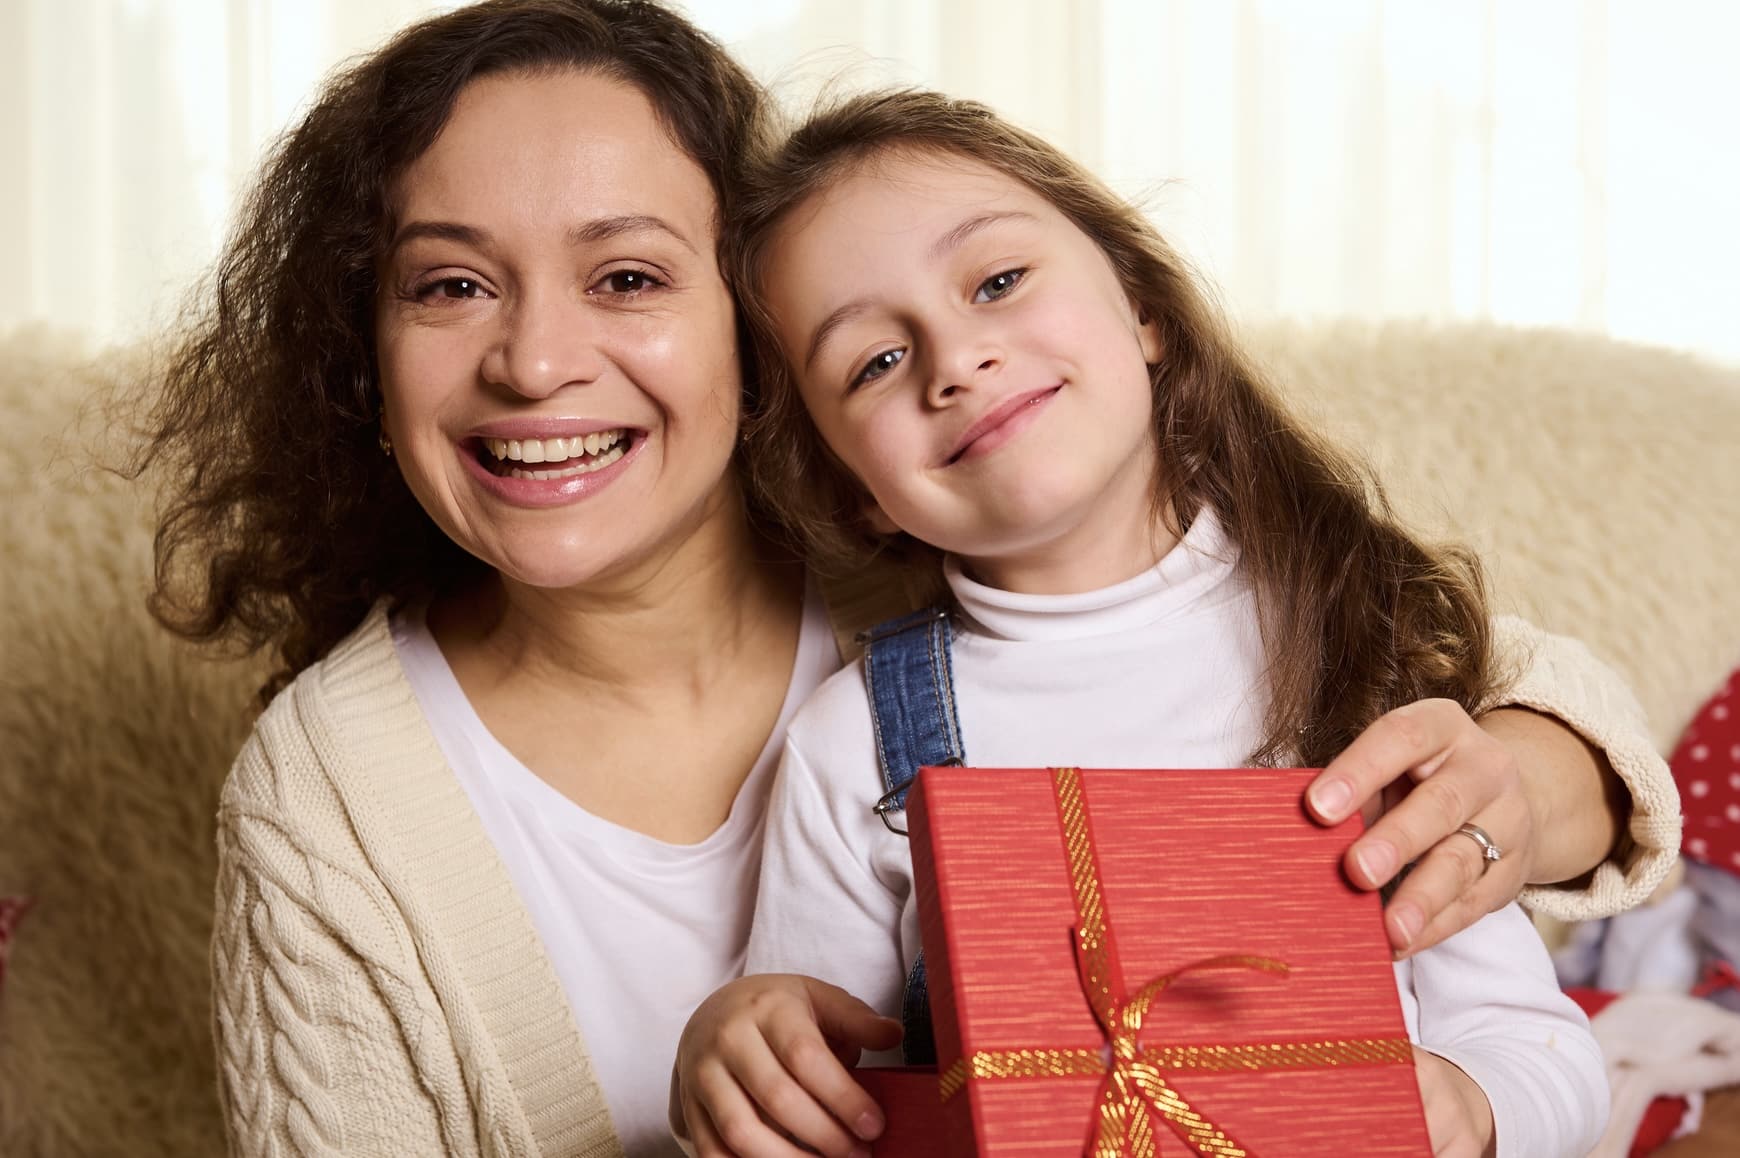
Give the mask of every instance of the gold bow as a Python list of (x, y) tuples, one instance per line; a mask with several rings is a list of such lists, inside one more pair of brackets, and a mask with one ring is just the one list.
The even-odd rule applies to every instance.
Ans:
[(941, 1076), (941, 1097), (946, 1102), (971, 1080), (1102, 1075), (1095, 1130), (1085, 1152), (1093, 1158), (1157, 1158), (1157, 1118), (1200, 1154), (1217, 1158), (1249, 1158), (1249, 1152), (1198, 1112), (1164, 1079), (1167, 1071), (1214, 1071), (1328, 1067), (1353, 1064), (1412, 1064), (1411, 1048), (1405, 1037), (1223, 1046), (1143, 1047), (1138, 1040), (1150, 1006), (1179, 976), (1198, 971), (1238, 968), (1285, 976), (1289, 967), (1278, 959), (1254, 956), (1225, 956), (1205, 959), (1148, 981), (1133, 997), (1126, 997), (1111, 929), (1107, 920), (1093, 841), (1087, 822), (1078, 768), (1059, 768), (1052, 771), (1078, 913), (1075, 943), (1080, 983), (1111, 1050), (1082, 1049), (1030, 1049), (978, 1051), (957, 1061)]

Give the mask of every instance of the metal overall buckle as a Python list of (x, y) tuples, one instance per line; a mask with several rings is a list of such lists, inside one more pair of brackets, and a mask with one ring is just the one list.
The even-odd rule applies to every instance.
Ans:
[[(903, 837), (910, 837), (907, 829), (896, 825), (892, 818), (894, 814), (904, 811), (904, 800), (896, 804), (896, 798), (911, 790), (915, 781), (909, 781), (906, 785), (883, 794), (872, 808), (873, 813), (879, 817), (890, 832)], [(963, 761), (955, 757), (950, 757), (928, 766), (941, 767), (963, 767)]]

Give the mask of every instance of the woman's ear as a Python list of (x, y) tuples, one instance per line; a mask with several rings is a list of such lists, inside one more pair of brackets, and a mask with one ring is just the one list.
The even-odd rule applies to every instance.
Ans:
[(1156, 365), (1162, 360), (1163, 348), (1157, 324), (1146, 307), (1138, 303), (1135, 307), (1135, 321), (1139, 343), (1146, 365)]

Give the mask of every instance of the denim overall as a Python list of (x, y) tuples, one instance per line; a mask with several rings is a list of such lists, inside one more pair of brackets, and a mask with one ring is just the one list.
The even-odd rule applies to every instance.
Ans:
[[(864, 634), (864, 668), (880, 768), (886, 790), (873, 809), (890, 830), (905, 836), (905, 829), (897, 826), (891, 815), (904, 810), (906, 794), (920, 766), (959, 766), (965, 762), (952, 679), (951, 629), (947, 610), (932, 608), (879, 625)], [(904, 1060), (911, 1065), (936, 1064), (924, 958), (921, 951), (906, 982), (902, 1006)]]

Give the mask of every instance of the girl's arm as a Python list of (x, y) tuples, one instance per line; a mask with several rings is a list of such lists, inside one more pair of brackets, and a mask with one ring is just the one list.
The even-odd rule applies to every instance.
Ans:
[[(1474, 720), (1450, 701), (1421, 701), (1379, 719), (1321, 774), (1306, 794), (1311, 811), (1329, 823), (1343, 819), (1364, 801), (1386, 799), (1389, 809), (1349, 850), (1345, 864), (1354, 882), (1373, 889), (1389, 882), (1404, 863), (1414, 865), (1391, 899), (1386, 922), (1398, 953), (1419, 951), (1518, 897), (1531, 908), (1565, 919), (1587, 919), (1623, 911), (1647, 898), (1672, 865), (1679, 845), (1679, 804), (1670, 773), (1649, 736), (1641, 709), (1620, 678), (1575, 641), (1547, 634), (1514, 617), (1495, 621), (1494, 644), (1499, 662), (1518, 674), (1502, 701), (1508, 707)], [(1504, 853), (1501, 860), (1488, 863), (1473, 840), (1456, 832), (1464, 822), (1481, 826)], [(1575, 889), (1554, 884), (1581, 876)]]
[[(881, 1111), (849, 1074), (862, 1049), (887, 1050), (900, 1042), (900, 1023), (877, 1013), (898, 1009), (904, 972), (899, 934), (903, 903), (877, 877), (872, 867), (874, 841), (883, 828), (870, 811), (880, 779), (874, 761), (835, 760), (824, 780), (793, 739), (826, 715), (825, 704), (843, 699), (830, 685), (793, 723), (770, 800), (759, 893), (744, 977), (714, 992), (692, 1015), (679, 1043), (672, 1079), (670, 1115), (672, 1130), (700, 1158), (797, 1158), (804, 1153), (781, 1136), (781, 1131), (830, 1158), (859, 1154), (883, 1130)], [(874, 753), (865, 722), (860, 744), (824, 729), (823, 751)], [(855, 717), (864, 717), (862, 683), (845, 705)]]
[[(1561, 993), (1548, 956), (1526, 915), (1517, 906), (1507, 906), (1396, 968), (1417, 1005), (1417, 1042), (1455, 1067), (1483, 1094), (1490, 1117), (1471, 1113), (1464, 1133), (1451, 1115), (1440, 1114), (1433, 1137), (1434, 1145), (1445, 1145), (1444, 1132), (1496, 1146), (1485, 1151), (1500, 1158), (1583, 1158), (1600, 1138), (1608, 1112), (1608, 1085), (1600, 1051), (1581, 1011)], [(1447, 1084), (1428, 1062), (1419, 1065), (1424, 1101), (1444, 1106), (1447, 1099), (1433, 1097), (1432, 1083)]]
[[(810, 977), (790, 974), (750, 974), (718, 989), (699, 1006), (683, 1030), (673, 1068), (668, 1115), (672, 1131), (691, 1158), (797, 1158), (812, 1152), (836, 1158), (858, 1158), (885, 1127), (881, 1111), (851, 1076), (843, 1055), (892, 1046), (899, 1041), (900, 1026), (841, 989)], [(811, 1148), (799, 1150), (781, 1132)]]

